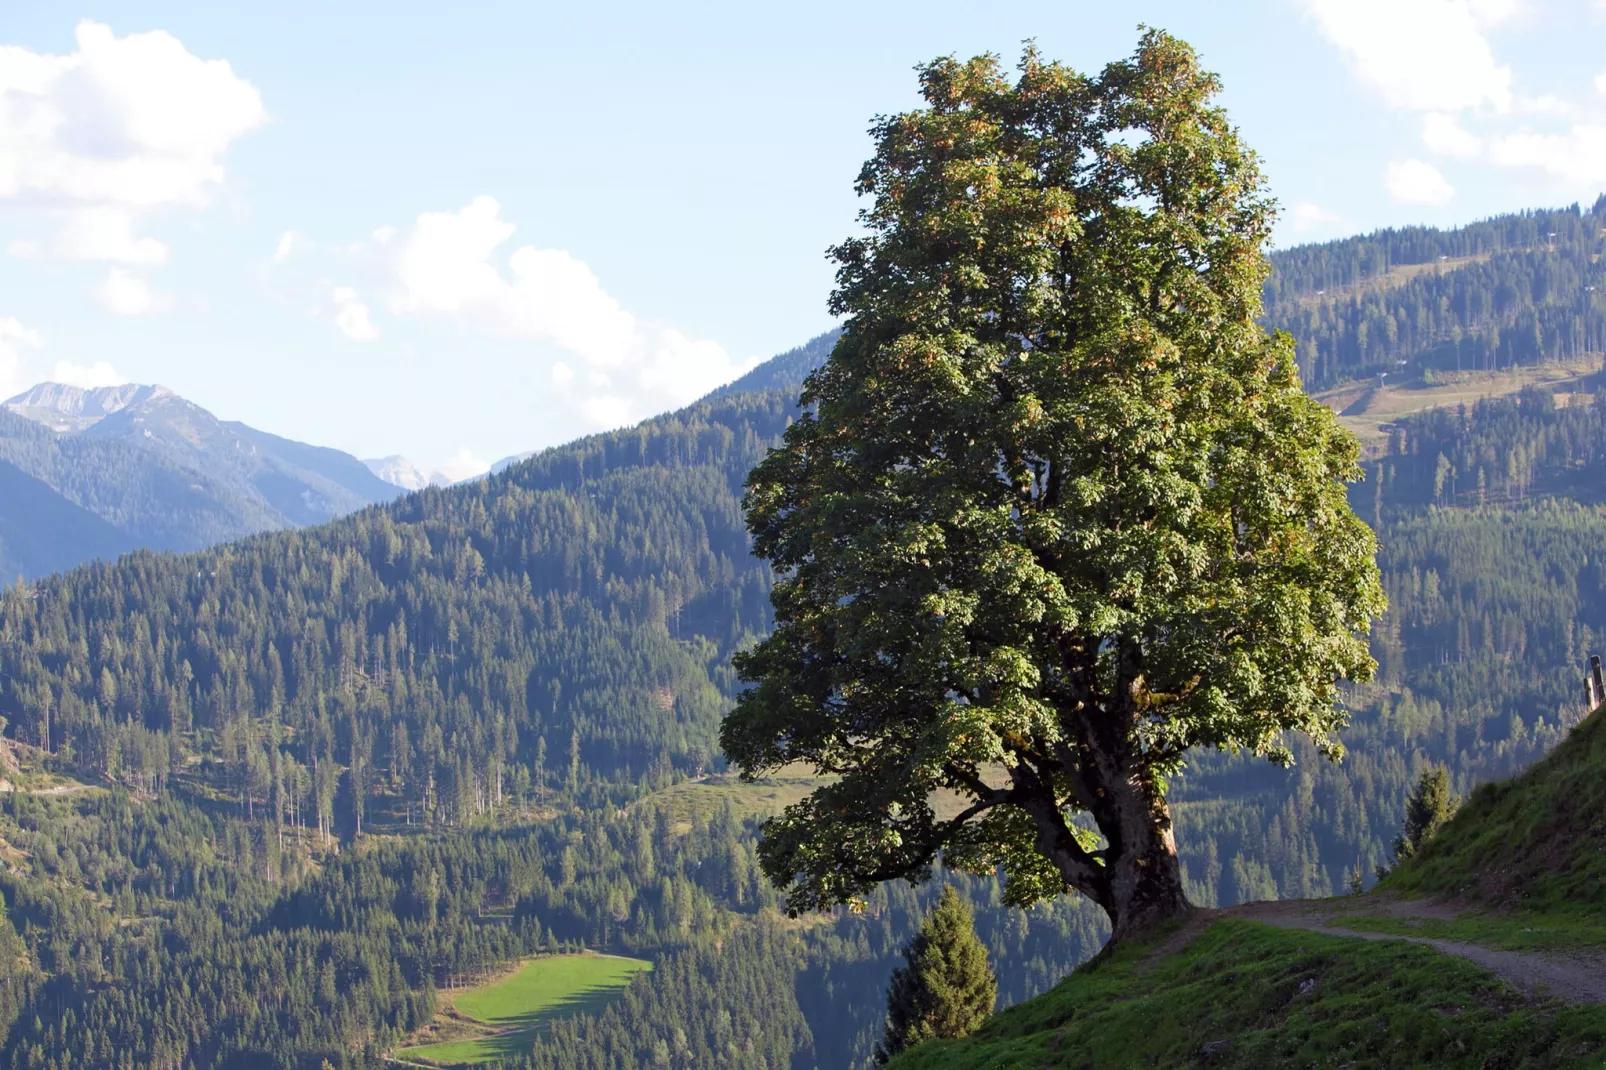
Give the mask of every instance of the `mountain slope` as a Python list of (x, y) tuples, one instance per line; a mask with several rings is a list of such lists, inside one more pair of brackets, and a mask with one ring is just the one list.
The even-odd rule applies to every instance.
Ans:
[(711, 392), (705, 400), (710, 400), (742, 393), (778, 389), (796, 390), (808, 374), (827, 360), (841, 333), (839, 329), (833, 329), (813, 338), (801, 345), (771, 358), (732, 382)]
[(1408, 894), (1452, 897), (1502, 910), (1578, 917), (1606, 930), (1606, 912), (1606, 706), (1578, 725), (1554, 751), (1514, 779), (1480, 785), (1440, 833), (1385, 881), (1383, 888)]
[(130, 539), (106, 522), (62, 497), (49, 487), (6, 461), (0, 461), (0, 538), (0, 576), (5, 580), (56, 571), (87, 561), (112, 559), (133, 547)]
[[(63, 434), (0, 408), (0, 460), (7, 461), (59, 494), (63, 499), (123, 532), (130, 544), (160, 549), (186, 549), (272, 526), (275, 520), (265, 504), (247, 497), (217, 477), (187, 467), (137, 442)], [(0, 514), (17, 523), (27, 523), (28, 514), (19, 504), (0, 499)], [(27, 575), (41, 575), (55, 570), (38, 561), (25, 568)]]
[[(1577, 726), (1552, 754), (1512, 780), (1483, 785), (1442, 831), (1370, 896), (1320, 904), (1339, 915), (1314, 924), (1284, 915), (1275, 929), (1248, 919), (1266, 911), (1229, 911), (1224, 918), (1201, 917), (1178, 931), (1132, 947), (1122, 946), (1075, 972), (1051, 992), (996, 1016), (974, 1038), (921, 1045), (890, 1064), (897, 1070), (943, 1070), (947, 1068), (1334, 1065), (1383, 1067), (1450, 1066), (1596, 1067), (1606, 1053), (1606, 1004), (1600, 1003), (1599, 966), (1585, 968), (1588, 993), (1564, 992), (1521, 991), (1468, 961), (1421, 946), (1427, 936), (1452, 935), (1484, 945), (1520, 945), (1548, 915), (1569, 914), (1568, 952), (1582, 942), (1606, 945), (1606, 712), (1605, 707)], [(1438, 894), (1499, 908), (1432, 925), (1398, 923), (1416, 914), (1388, 897), (1398, 892)], [(1333, 924), (1373, 932), (1368, 939), (1334, 934)], [(1454, 915), (1454, 908), (1426, 910), (1429, 918)]]
[[(317, 523), (396, 496), (400, 492), (349, 455), (288, 440), (239, 424), (219, 421), (205, 410), (161, 387), (135, 385), (87, 390), (47, 382), (11, 399), (0, 410), (0, 457), (57, 493), (64, 501), (120, 531), (124, 548), (142, 546), (160, 550), (188, 550), (261, 531)], [(31, 577), (90, 559), (54, 552), (16, 557), (18, 570)], [(0, 522), (18, 525), (30, 520), (20, 501), (0, 499)], [(60, 546), (104, 543), (89, 524), (80, 535), (64, 531)]]
[(1449, 230), (1424, 227), (1393, 229), (1274, 253), (1265, 295), (1265, 324), (1294, 334), (1303, 381), (1312, 390), (1382, 374), (1407, 379), (1427, 374), (1492, 370), (1606, 353), (1606, 198), (1605, 194), (1586, 211), (1577, 207), (1512, 213)]

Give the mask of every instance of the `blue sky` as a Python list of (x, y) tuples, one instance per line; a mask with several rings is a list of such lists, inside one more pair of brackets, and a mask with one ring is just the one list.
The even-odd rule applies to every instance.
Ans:
[(1130, 53), (1141, 21), (1189, 39), (1225, 81), (1224, 103), (1259, 153), (1284, 210), (1280, 245), (1405, 223), (1450, 224), (1516, 208), (1591, 200), (1606, 187), (1606, 0), (1265, 0), (1236, 3), (920, 3), (704, 4), (52, 2), (0, 5), (0, 393), (43, 379), (162, 382), (226, 418), (366, 456), (397, 453), (465, 475), (479, 463), (661, 412), (828, 327), (826, 247), (854, 229), (853, 178), (867, 151), (870, 117), (916, 103), (913, 64), (945, 53), (1017, 55), (1023, 38), (1084, 71)]

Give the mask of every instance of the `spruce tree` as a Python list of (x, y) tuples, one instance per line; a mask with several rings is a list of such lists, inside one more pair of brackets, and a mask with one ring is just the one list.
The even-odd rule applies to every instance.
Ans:
[(1416, 854), (1453, 816), (1461, 800), (1452, 792), (1447, 771), (1444, 767), (1435, 767), (1422, 774), (1415, 789), (1407, 802), (1405, 824), (1401, 834), (1394, 842), (1393, 847), (1396, 861), (1404, 860)]
[(884, 1039), (876, 1050), (877, 1061), (883, 1064), (904, 1049), (931, 1037), (961, 1037), (976, 1031), (991, 1013), (995, 1004), (997, 984), (985, 948), (974, 932), (971, 909), (950, 884), (943, 889), (937, 905), (926, 917), (919, 932), (904, 948), (905, 964), (893, 973), (888, 1000), (888, 1018)]

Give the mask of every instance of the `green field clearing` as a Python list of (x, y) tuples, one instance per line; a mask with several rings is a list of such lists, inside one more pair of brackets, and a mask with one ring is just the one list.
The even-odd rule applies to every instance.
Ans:
[(526, 1052), (535, 1033), (551, 1021), (579, 1013), (600, 1011), (616, 998), (636, 974), (653, 968), (650, 962), (618, 956), (585, 954), (541, 957), (528, 961), (512, 974), (483, 985), (441, 994), (441, 1010), (430, 1032), (441, 1040), (399, 1050), (398, 1059), (447, 1066), (481, 1063)]
[[(693, 818), (705, 821), (728, 804), (737, 818), (772, 816), (803, 799), (818, 787), (832, 782), (836, 778), (809, 775), (805, 767), (796, 764), (776, 775), (751, 782), (742, 781), (735, 773), (712, 776), (674, 786), (649, 796), (647, 802), (666, 808), (677, 831), (689, 831)], [(963, 811), (970, 801), (945, 788), (932, 796), (934, 810), (940, 819), (948, 819)]]
[(1514, 394), (1529, 386), (1541, 386), (1564, 394), (1601, 368), (1599, 356), (1579, 360), (1523, 366), (1498, 372), (1437, 373), (1437, 381), (1430, 385), (1415, 381), (1374, 390), (1357, 412), (1353, 408), (1372, 387), (1372, 380), (1348, 383), (1315, 394), (1316, 399), (1344, 414), (1339, 421), (1361, 440), (1365, 456), (1371, 458), (1386, 452), (1389, 425), (1402, 418), (1426, 409), (1470, 405), (1485, 398)]

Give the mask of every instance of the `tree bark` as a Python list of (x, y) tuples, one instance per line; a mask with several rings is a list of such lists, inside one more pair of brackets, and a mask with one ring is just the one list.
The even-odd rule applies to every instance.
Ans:
[(1187, 915), (1193, 908), (1186, 898), (1168, 805), (1154, 786), (1137, 777), (1104, 783), (1095, 775), (1087, 778), (1095, 802), (1090, 811), (1108, 846), (1091, 854), (1079, 846), (1061, 808), (1061, 803), (1046, 792), (1023, 804), (1037, 826), (1038, 849), (1055, 864), (1068, 889), (1074, 889), (1094, 900), (1106, 913), (1112, 925), (1112, 942), (1143, 934), (1157, 925)]
[[(1089, 896), (1104, 909), (1112, 924), (1112, 940), (1119, 941), (1145, 932), (1157, 925), (1187, 915), (1193, 909), (1185, 894), (1169, 808), (1155, 776), (1154, 755), (1146, 753), (1133, 736), (1142, 719), (1140, 699), (1146, 689), (1141, 652), (1136, 642), (1121, 641), (1119, 683), (1114, 695), (1100, 700), (1089, 691), (1064, 715), (1068, 741), (1044, 749), (1053, 755), (1032, 771), (1018, 765), (1013, 774), (1014, 792), (1037, 825), (1038, 849), (1055, 864), (1067, 886)], [(1089, 853), (1080, 846), (1066, 818), (1061, 793), (1067, 783), (1077, 807), (1089, 813), (1106, 842), (1104, 849)]]
[(1106, 908), (1113, 926), (1112, 939), (1117, 941), (1145, 932), (1156, 925), (1188, 914), (1193, 909), (1185, 895), (1168, 804), (1152, 786), (1128, 782), (1113, 793), (1120, 826), (1119, 842), (1100, 823), (1102, 832), (1120, 849), (1109, 852), (1107, 864), (1110, 903)]

